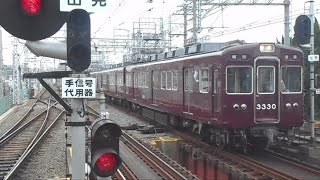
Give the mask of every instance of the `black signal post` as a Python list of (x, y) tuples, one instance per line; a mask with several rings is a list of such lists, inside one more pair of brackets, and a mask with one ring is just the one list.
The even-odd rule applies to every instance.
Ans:
[(70, 68), (76, 72), (80, 72), (85, 70), (90, 66), (91, 60), (91, 46), (90, 41), (91, 43), (90, 26), (90, 17), (87, 11), (86, 11), (82, 9), (75, 9), (70, 12), (67, 23), (67, 63)]
[(122, 164), (122, 160), (119, 154), (119, 138), (122, 133), (121, 128), (116, 124), (110, 120), (106, 119), (98, 119), (92, 124), (91, 135), (91, 170), (94, 175), (98, 177), (108, 177), (113, 175)]
[(0, 25), (8, 32), (14, 36), (25, 40), (34, 41), (43, 39), (47, 38), (51, 36), (59, 30), (66, 21), (68, 13), (60, 11), (60, 0), (1, 0), (0, 7)]

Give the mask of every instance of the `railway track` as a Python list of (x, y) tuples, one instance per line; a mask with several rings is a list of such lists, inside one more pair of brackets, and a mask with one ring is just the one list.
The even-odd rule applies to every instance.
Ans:
[[(199, 179), (196, 176), (176, 162), (167, 157), (164, 153), (160, 152), (159, 150), (148, 144), (138, 140), (128, 134), (124, 130), (120, 140), (134, 152), (142, 159), (153, 169), (158, 172), (159, 175), (165, 179)], [(127, 165), (123, 161), (123, 164), (120, 169), (115, 175), (114, 179), (137, 179), (137, 178)], [(92, 114), (98, 117), (98, 112), (92, 106), (87, 106), (92, 112), (88, 114)]]
[(135, 139), (131, 136), (125, 132), (123, 130), (123, 136), (122, 134), (121, 139), (124, 143), (126, 145), (139, 156), (146, 161), (149, 166), (153, 169), (159, 173), (159, 175), (165, 179), (198, 179), (195, 175), (188, 171), (180, 165), (174, 161), (173, 161), (164, 154), (155, 148), (141, 141)]
[(122, 164), (120, 168), (115, 174), (113, 178), (111, 179), (118, 180), (127, 180), (125, 179), (132, 180), (138, 180), (138, 179), (128, 166), (127, 166), (125, 162), (122, 162)]
[[(222, 151), (210, 145), (201, 142), (200, 143), (198, 139), (184, 133), (171, 129), (176, 134), (183, 138), (187, 142), (187, 146), (196, 147), (197, 151), (202, 151), (204, 156), (205, 156), (209, 159), (214, 161), (220, 163), (223, 169), (230, 171), (230, 175), (236, 174), (238, 178), (241, 173), (242, 178), (257, 179), (299, 179), (295, 175), (283, 172), (280, 170), (269, 165), (263, 163), (245, 155), (236, 153), (236, 154), (225, 151)], [(284, 158), (284, 156), (278, 156), (277, 158), (284, 162), (290, 167), (293, 165), (299, 168), (299, 170), (303, 171), (307, 174), (313, 174), (310, 176), (320, 177), (320, 170), (316, 168), (312, 168), (311, 166), (305, 166), (305, 164), (294, 161), (293, 160)]]
[[(56, 103), (52, 104), (50, 98), (47, 102), (40, 100), (40, 96), (33, 105), (21, 119), (0, 138), (0, 179), (8, 179), (11, 177), (21, 164), (35, 148), (36, 146), (55, 123), (63, 113), (63, 111), (55, 107)], [(38, 102), (45, 102), (46, 106), (41, 112), (36, 115), (32, 114), (32, 110)]]
[[(213, 161), (218, 162), (220, 168), (224, 169), (228, 175), (234, 178), (242, 177), (252, 179), (302, 179), (297, 177), (288, 171), (283, 171), (272, 166), (264, 163), (242, 154), (236, 154), (228, 152), (222, 151), (213, 146), (203, 143), (199, 139), (185, 133), (186, 132), (181, 132), (169, 127), (167, 128), (176, 135), (180, 136), (186, 143), (190, 147), (196, 149), (196, 151), (202, 151), (203, 156), (206, 156), (206, 158)], [(320, 171), (316, 168), (306, 166), (303, 163), (295, 162), (285, 158), (281, 159), (278, 157), (279, 161), (285, 164), (289, 167), (295, 166), (299, 168), (299, 171), (306, 174), (311, 177), (320, 177)], [(143, 118), (139, 115), (133, 115), (145, 120), (147, 118)], [(121, 111), (128, 111), (125, 109), (121, 108)], [(264, 156), (263, 154), (260, 156)]]

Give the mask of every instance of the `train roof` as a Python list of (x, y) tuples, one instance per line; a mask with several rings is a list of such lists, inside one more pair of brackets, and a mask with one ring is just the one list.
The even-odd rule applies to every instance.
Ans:
[[(113, 71), (118, 71), (123, 70), (124, 67), (126, 67), (127, 70), (131, 70), (132, 68), (141, 67), (152, 65), (155, 65), (167, 63), (183, 61), (197, 57), (198, 58), (202, 58), (215, 55), (221, 55), (226, 52), (243, 48), (253, 47), (259, 47), (259, 45), (264, 43), (245, 43), (241, 41), (231, 41), (233, 42), (221, 43), (208, 43), (200, 44), (189, 47), (176, 50), (172, 52), (167, 52), (167, 55), (163, 55), (164, 53), (161, 54), (161, 56), (157, 55), (157, 57), (162, 57), (162, 59), (152, 60), (133, 64), (129, 64), (125, 66), (104, 70), (99, 72), (94, 72), (91, 74)], [(303, 51), (295, 47), (289, 46), (281, 44), (267, 43), (270, 44), (274, 44), (276, 47), (291, 50), (298, 50)], [(174, 57), (169, 57), (172, 56), (172, 54), (176, 54), (175, 55)], [(181, 52), (185, 52), (184, 54)]]

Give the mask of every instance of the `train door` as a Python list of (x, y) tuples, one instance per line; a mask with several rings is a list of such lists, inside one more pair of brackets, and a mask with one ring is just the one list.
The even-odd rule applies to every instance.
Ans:
[(218, 78), (218, 69), (215, 69), (213, 66), (212, 70), (213, 74), (212, 72), (212, 108), (211, 113), (212, 111), (212, 117), (216, 118), (216, 114), (220, 111), (221, 107), (220, 102), (220, 97), (221, 99), (220, 93), (221, 87), (220, 89), (221, 84), (220, 80)]
[(191, 108), (191, 99), (193, 83), (192, 75), (193, 71), (193, 68), (184, 68), (183, 71), (183, 93), (183, 109), (184, 113), (192, 114), (191, 111), (190, 106)]
[(151, 80), (150, 78), (151, 84), (150, 82), (151, 86), (150, 88), (151, 94), (151, 104), (152, 104), (156, 103), (154, 101), (154, 83), (155, 77), (154, 76), (154, 72), (155, 71), (151, 70)]
[(278, 84), (279, 86), (279, 59), (274, 57), (263, 57), (259, 58), (259, 56), (255, 61), (255, 85), (254, 102), (255, 106), (254, 111), (254, 117), (255, 123), (278, 123), (280, 120), (280, 94)]
[(136, 73), (132, 72), (132, 78), (131, 76), (132, 80), (132, 97), (134, 100), (135, 96), (135, 91), (136, 83), (137, 83), (135, 79), (135, 74)]
[(122, 75), (122, 93), (126, 94), (127, 90), (127, 81), (126, 83), (127, 79), (126, 67), (124, 67)]

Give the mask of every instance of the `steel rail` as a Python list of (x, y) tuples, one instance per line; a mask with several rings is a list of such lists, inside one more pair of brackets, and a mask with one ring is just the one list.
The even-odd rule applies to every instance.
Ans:
[(28, 110), (15, 124), (0, 137), (0, 141), (2, 141), (2, 139), (3, 139), (10, 133), (15, 129), (16, 129), (17, 126), (21, 124), (24, 119), (25, 121), (25, 119), (30, 113), (33, 109), (33, 108), (35, 105), (39, 100), (38, 98), (31, 106)]
[(315, 174), (318, 177), (320, 177), (320, 167), (313, 166), (309, 164), (299, 161), (289, 157), (283, 155), (270, 150), (266, 150), (264, 151), (270, 154), (274, 157), (280, 160), (281, 161), (289, 163), (297, 167), (305, 170)]
[(47, 91), (43, 91), (41, 95), (39, 96), (41, 97), (38, 97), (28, 110), (15, 124), (0, 137), (0, 141), (1, 143), (3, 139), (7, 137), (9, 133), (10, 133), (16, 129), (18, 125), (19, 126), (22, 122), (22, 121), (26, 119), (26, 118), (31, 112), (36, 104), (41, 101), (40, 99), (44, 94)]
[(293, 180), (297, 179), (296, 177), (289, 175), (278, 170), (263, 164), (248, 157), (238, 154), (234, 154), (224, 151), (221, 150), (213, 146), (199, 141), (200, 140), (189, 135), (168, 127), (171, 130), (177, 135), (197, 146), (197, 149), (202, 149), (203, 153), (207, 156), (222, 162), (227, 165), (237, 170), (243, 174), (248, 176), (249, 178), (256, 179), (264, 178), (269, 177), (275, 179), (282, 179)]
[(90, 114), (97, 117), (100, 117), (100, 113), (94, 108), (89, 105), (86, 105), (86, 107), (87, 107), (93, 111), (94, 112), (87, 112)]
[(152, 152), (139, 142), (133, 138), (125, 132), (124, 131), (121, 137), (121, 138), (125, 145), (127, 145), (132, 150), (141, 156), (149, 165), (153, 167), (153, 169), (157, 171), (164, 179), (189, 179), (191, 178), (182, 174), (160, 158), (154, 153)]
[(17, 162), (13, 167), (8, 173), (5, 177), (4, 180), (6, 180), (10, 178), (16, 171), (22, 163), (31, 153), (40, 142), (53, 126), (62, 115), (66, 111), (61, 111), (60, 113), (53, 121), (45, 130), (41, 135), (35, 142), (33, 142), (32, 146), (23, 153)]
[(262, 173), (265, 175), (263, 176), (271, 177), (274, 179), (298, 180), (299, 179), (293, 176), (277, 170), (260, 162), (257, 161), (243, 155), (238, 154), (236, 155), (229, 153), (223, 152), (225, 153), (223, 156), (228, 158), (230, 160), (226, 160), (228, 161), (233, 160), (231, 161), (236, 161), (240, 164), (235, 165), (231, 165), (231, 166), (235, 166), (235, 168), (243, 167), (243, 164), (249, 168), (252, 168), (254, 171), (250, 173), (247, 174), (253, 177), (260, 176), (262, 175), (257, 175), (257, 172)]
[(54, 108), (54, 105), (50, 105), (50, 97), (48, 101), (46, 115), (43, 122), (38, 131), (27, 148), (26, 147), (27, 151), (34, 143), (42, 133), (44, 129), (46, 124), (49, 120), (48, 121), (49, 117), (50, 110), (53, 106)]
[[(3, 156), (1, 167), (2, 165), (0, 176), (5, 179), (7, 175), (18, 162), (19, 164), (20, 159), (23, 158), (24, 154), (29, 151), (40, 135), (39, 132), (43, 132), (45, 125), (49, 119), (49, 115), (50, 109), (54, 106), (50, 106), (50, 101), (48, 101), (48, 105), (46, 109), (41, 112), (33, 118), (25, 123), (25, 124), (19, 127), (14, 131), (6, 136), (1, 142), (1, 144), (0, 148), (3, 153), (1, 153), (2, 158)], [(5, 142), (7, 142), (14, 137), (17, 138), (13, 143), (7, 143), (5, 146)], [(45, 112), (47, 112), (46, 115), (43, 120), (39, 118), (44, 115)], [(6, 165), (4, 167), (3, 165), (4, 161)], [(21, 133), (20, 137), (18, 134)]]
[(6, 134), (6, 136), (1, 137), (0, 141), (0, 145), (4, 144), (6, 142), (16, 135), (17, 134), (22, 131), (31, 123), (36, 120), (42, 115), (47, 112), (47, 109), (46, 109), (44, 110), (38, 114), (33, 118), (27, 122), (23, 125), (17, 128), (18, 127), (14, 127), (18, 129), (16, 129), (12, 132), (10, 134)]
[(121, 180), (127, 180), (125, 179), (132, 180), (138, 180), (138, 179), (128, 166), (123, 162), (122, 163), (122, 164), (120, 168), (121, 169), (116, 170), (118, 171), (116, 172), (114, 177), (116, 178), (114, 179)]

